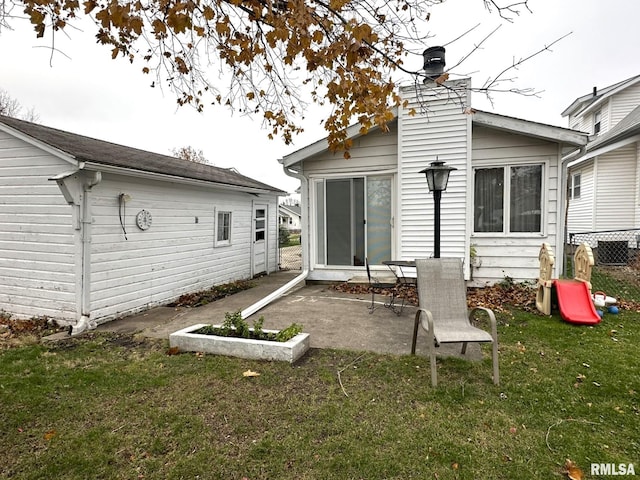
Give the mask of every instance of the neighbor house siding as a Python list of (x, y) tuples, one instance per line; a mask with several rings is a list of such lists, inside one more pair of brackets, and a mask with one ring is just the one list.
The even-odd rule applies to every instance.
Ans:
[[(558, 144), (523, 135), (519, 135), (477, 126), (473, 131), (473, 167), (502, 167), (518, 165), (543, 164), (542, 195), (542, 233), (503, 233), (499, 234), (473, 233), (470, 241), (475, 246), (477, 267), (473, 272), (474, 281), (481, 283), (493, 283), (508, 277), (518, 280), (530, 280), (538, 277), (539, 269), (538, 256), (541, 244), (547, 242), (554, 246), (557, 239), (559, 211), (558, 199), (559, 171), (558, 167), (559, 149)], [(470, 189), (473, 189), (473, 182), (470, 182)], [(473, 219), (473, 209), (469, 215)]]
[[(468, 164), (469, 160), (468, 140), (471, 127), (471, 116), (462, 112), (467, 103), (466, 83), (460, 82), (452, 86), (459, 96), (448, 90), (424, 87), (423, 98), (418, 99), (414, 88), (404, 88), (400, 94), (409, 102), (408, 107), (399, 109), (399, 219), (400, 236), (399, 257), (403, 259), (425, 258), (434, 255), (434, 209), (433, 196), (428, 189), (425, 176), (421, 171), (437, 159), (458, 170), (451, 173), (447, 189), (442, 195), (441, 208), (441, 256), (467, 258), (468, 245), (467, 222), (466, 217)], [(421, 110), (421, 102), (428, 103), (428, 113), (411, 115), (410, 109)]]
[(609, 125), (609, 128), (613, 128), (616, 124), (631, 112), (635, 108), (640, 104), (640, 83), (627, 88), (615, 95), (611, 99), (611, 117)]
[(634, 228), (633, 221), (635, 217), (636, 180), (636, 145), (630, 145), (613, 152), (599, 156), (597, 160), (597, 176), (595, 204), (595, 230), (601, 230)]
[(570, 116), (569, 121), (569, 128), (592, 134), (594, 133), (594, 123), (595, 113), (599, 111), (601, 114), (601, 118), (600, 125), (601, 123), (600, 134), (602, 134), (611, 128), (610, 111), (610, 100), (606, 100), (597, 106), (592, 107), (585, 112), (581, 111), (575, 116)]
[(47, 179), (71, 167), (61, 160), (37, 148), (18, 138), (0, 131), (0, 309), (17, 318), (28, 318), (36, 316), (47, 316), (72, 321), (76, 320), (76, 294), (77, 290), (75, 276), (74, 230), (72, 226), (72, 210), (65, 201), (56, 183)]
[[(270, 271), (274, 271), (277, 264), (275, 253), (277, 210), (276, 197), (266, 198), (235, 192), (150, 181), (133, 181), (121, 176), (104, 175), (102, 183), (93, 190), (92, 265), (92, 316), (104, 320), (124, 312), (130, 312), (169, 302), (182, 294), (209, 288), (214, 285), (249, 278), (251, 274), (252, 199), (268, 205), (268, 263)], [(231, 245), (214, 246), (214, 223), (216, 211), (230, 211), (232, 216)], [(135, 215), (144, 208), (152, 214), (153, 225), (146, 231), (139, 230), (135, 222)], [(120, 193), (127, 193), (131, 199), (124, 205), (123, 217), (124, 231), (120, 223), (118, 198)]]
[(569, 177), (576, 173), (580, 173), (581, 179), (581, 190), (579, 198), (574, 198), (569, 200), (569, 206), (567, 224), (567, 228), (569, 233), (589, 232), (594, 230), (593, 218), (594, 206), (594, 193), (595, 161), (592, 159), (579, 166), (569, 170)]

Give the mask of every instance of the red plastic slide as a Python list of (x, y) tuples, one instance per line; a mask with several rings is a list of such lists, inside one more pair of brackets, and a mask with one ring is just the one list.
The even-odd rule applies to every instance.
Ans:
[(599, 323), (601, 319), (594, 306), (587, 283), (581, 281), (571, 280), (555, 280), (554, 284), (559, 308), (562, 319), (570, 323), (585, 325), (594, 325)]

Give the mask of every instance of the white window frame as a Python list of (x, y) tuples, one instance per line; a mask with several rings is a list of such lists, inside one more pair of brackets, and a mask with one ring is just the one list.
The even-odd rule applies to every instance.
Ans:
[(581, 194), (581, 172), (578, 172), (571, 175), (569, 185), (569, 199), (579, 199)]
[[(233, 222), (232, 224), (233, 215), (231, 210), (214, 209), (214, 246), (217, 247), (223, 246), (227, 246), (231, 245), (232, 231)], [(223, 218), (228, 215), (228, 231), (227, 238), (219, 238), (219, 228), (221, 219), (221, 215)]]
[(594, 113), (594, 117), (593, 131), (594, 135), (598, 135), (601, 133), (602, 121), (602, 112), (603, 111), (599, 110)]
[[(503, 227), (502, 231), (494, 232), (489, 232), (475, 231), (475, 223), (472, 217), (471, 228), (474, 236), (483, 236), (487, 237), (496, 236), (521, 237), (542, 236), (546, 236), (548, 214), (547, 209), (546, 193), (548, 190), (548, 181), (547, 177), (548, 165), (544, 160), (537, 162), (517, 162), (501, 164), (488, 164), (474, 167), (473, 188), (475, 191), (475, 172), (478, 170), (498, 168), (502, 168), (504, 176), (503, 185)], [(525, 167), (528, 166), (541, 166), (540, 230), (532, 232), (511, 232), (509, 222), (511, 210), (511, 168)], [(473, 202), (472, 212), (475, 217), (475, 199)]]

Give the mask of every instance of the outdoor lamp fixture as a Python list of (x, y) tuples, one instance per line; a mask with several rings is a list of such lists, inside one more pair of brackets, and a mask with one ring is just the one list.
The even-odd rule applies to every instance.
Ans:
[(440, 258), (440, 204), (442, 191), (446, 190), (450, 172), (457, 169), (446, 165), (444, 161), (439, 161), (436, 156), (436, 161), (431, 162), (430, 166), (419, 172), (425, 174), (427, 181), (429, 190), (433, 192), (434, 202), (434, 258)]

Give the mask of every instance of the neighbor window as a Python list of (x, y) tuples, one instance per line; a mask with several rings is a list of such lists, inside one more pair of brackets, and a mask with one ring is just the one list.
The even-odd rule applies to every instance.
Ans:
[(594, 113), (594, 124), (593, 133), (596, 135), (600, 133), (601, 129), (601, 112), (600, 110)]
[(231, 237), (231, 212), (227, 211), (218, 211), (216, 217), (216, 239), (215, 246), (225, 245), (229, 245)]
[(540, 233), (542, 226), (542, 179), (543, 165), (533, 165), (513, 166), (486, 168), (479, 168), (475, 170), (474, 189), (474, 232), (483, 233)]
[(569, 199), (576, 199), (580, 198), (581, 188), (581, 174), (577, 173), (570, 176), (569, 187)]

